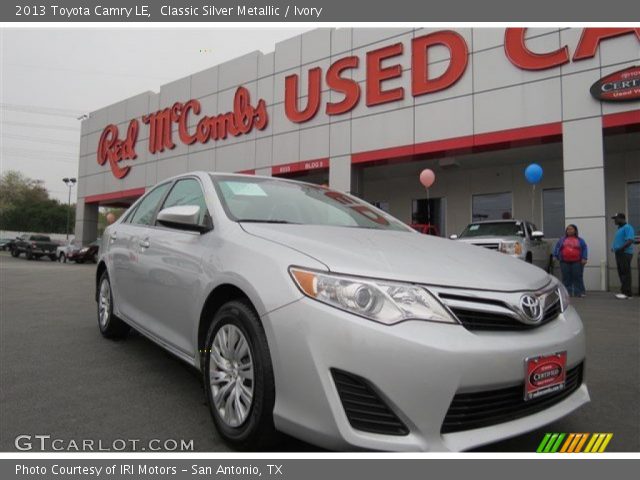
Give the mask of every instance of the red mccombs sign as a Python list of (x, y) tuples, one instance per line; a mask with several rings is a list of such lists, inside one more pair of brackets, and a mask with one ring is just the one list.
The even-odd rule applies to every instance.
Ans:
[[(284, 81), (284, 104), (286, 117), (295, 124), (309, 121), (323, 109), (327, 116), (343, 115), (353, 110), (364, 96), (367, 107), (402, 100), (406, 93), (403, 87), (388, 88), (384, 83), (404, 74), (402, 66), (394, 60), (404, 53), (405, 43), (400, 42), (366, 52), (363, 58), (356, 56), (347, 56), (334, 61), (324, 73), (321, 67), (310, 68), (305, 85), (301, 85), (299, 74), (288, 75)], [(253, 107), (248, 89), (240, 86), (235, 93), (233, 111), (213, 116), (202, 116), (193, 127), (190, 118), (201, 115), (201, 103), (195, 99), (176, 103), (172, 106), (142, 117), (141, 121), (149, 127), (148, 151), (152, 154), (175, 148), (173, 124), (177, 124), (177, 139), (185, 145), (223, 140), (229, 136), (237, 136), (249, 133), (254, 129), (264, 130), (268, 124), (267, 103), (261, 99)], [(442, 30), (411, 39), (411, 81), (410, 94), (415, 97), (444, 90), (455, 84), (464, 74), (468, 66), (469, 48), (464, 38), (456, 31)], [(505, 55), (514, 66), (524, 70), (541, 70), (559, 67), (571, 61), (578, 61), (594, 57), (601, 41), (624, 35), (634, 35), (640, 42), (640, 28), (585, 28), (573, 53), (566, 45), (550, 52), (534, 52), (527, 47), (526, 28), (506, 28), (504, 45)], [(139, 129), (139, 121), (133, 118), (128, 127), (125, 139), (120, 140), (117, 126), (109, 125), (104, 129), (98, 145), (97, 160), (101, 166), (108, 162), (116, 178), (124, 178), (130, 170), (131, 166), (119, 166), (122, 161), (136, 159), (135, 146)], [(449, 64), (442, 74), (432, 77), (428, 66), (431, 49), (437, 46), (446, 48), (450, 54)], [(329, 101), (322, 105), (323, 81), (329, 89), (342, 95), (340, 101)], [(349, 70), (365, 68), (366, 78), (363, 87), (349, 76)]]

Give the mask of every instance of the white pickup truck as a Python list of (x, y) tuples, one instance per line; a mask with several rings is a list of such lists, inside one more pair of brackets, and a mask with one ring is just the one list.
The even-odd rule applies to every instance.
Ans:
[(460, 235), (450, 235), (451, 239), (464, 242), (505, 253), (533, 264), (548, 272), (552, 270), (553, 262), (550, 245), (545, 241), (543, 232), (538, 230), (536, 226), (530, 222), (521, 220), (511, 219), (507, 220), (494, 220), (474, 222), (467, 226)]

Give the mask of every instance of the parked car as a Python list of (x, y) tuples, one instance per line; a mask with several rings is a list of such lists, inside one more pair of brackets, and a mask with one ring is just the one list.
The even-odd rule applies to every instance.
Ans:
[(60, 263), (66, 263), (69, 255), (71, 252), (79, 250), (82, 246), (78, 244), (73, 240), (65, 244), (58, 246), (56, 249), (56, 257)]
[(99, 248), (99, 241), (94, 241), (88, 245), (80, 248), (70, 250), (67, 255), (66, 259), (69, 261), (73, 261), (80, 264), (87, 262), (97, 263), (98, 254)]
[(550, 246), (544, 239), (544, 233), (538, 230), (534, 224), (525, 220), (508, 219), (510, 220), (494, 220), (474, 222), (467, 226), (460, 235), (450, 235), (451, 239), (498, 251), (533, 264), (548, 272), (552, 272), (553, 260)]
[(27, 259), (30, 260), (34, 259), (37, 260), (44, 256), (48, 256), (52, 261), (56, 261), (56, 253), (57, 243), (51, 241), (50, 237), (45, 235), (33, 235), (25, 234), (17, 238), (11, 250), (11, 255), (18, 258), (20, 254), (24, 253)]
[(221, 437), (236, 448), (274, 448), (278, 430), (328, 449), (459, 451), (533, 430), (567, 415), (590, 400), (584, 379), (585, 343), (584, 327), (563, 286), (553, 276), (524, 262), (460, 242), (419, 234), (398, 220), (355, 197), (320, 186), (276, 178), (198, 172), (167, 179), (148, 191), (117, 221), (105, 229), (96, 272), (97, 325), (105, 338), (124, 338), (132, 327), (201, 372), (211, 415)]
[(1, 238), (3, 239), (0, 239), (0, 250), (4, 251), (8, 250), (11, 250), (11, 248), (14, 242), (14, 239), (5, 238)]

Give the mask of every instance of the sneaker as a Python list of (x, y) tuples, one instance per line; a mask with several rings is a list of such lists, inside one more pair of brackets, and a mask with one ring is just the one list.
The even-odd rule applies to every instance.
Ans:
[(615, 297), (618, 299), (626, 299), (631, 298), (622, 293), (618, 293), (620, 294), (616, 294)]

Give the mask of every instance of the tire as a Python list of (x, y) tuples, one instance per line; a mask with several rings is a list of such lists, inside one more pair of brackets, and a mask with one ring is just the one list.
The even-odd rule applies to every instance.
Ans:
[(15, 258), (18, 258), (20, 254), (20, 252), (16, 249), (12, 249), (11, 252), (11, 256)]
[(58, 260), (61, 263), (67, 263), (67, 258), (65, 254), (61, 252), (59, 255)]
[[(204, 359), (203, 378), (207, 401), (214, 423), (223, 440), (235, 448), (245, 450), (272, 448), (278, 443), (279, 437), (273, 422), (273, 411), (275, 399), (275, 385), (271, 360), (265, 333), (256, 313), (248, 301), (237, 300), (229, 302), (221, 307), (215, 315), (207, 334), (203, 353)], [(235, 344), (234, 352), (230, 354), (226, 348), (219, 347), (226, 344), (225, 339)], [(212, 385), (212, 374), (220, 379), (216, 385)], [(240, 368), (235, 363), (249, 365), (251, 370)], [(227, 399), (234, 397), (238, 400), (228, 405)], [(245, 396), (235, 395), (238, 391), (245, 392)], [(225, 386), (235, 385), (228, 389), (225, 396)], [(238, 353), (237, 347), (247, 353)], [(247, 392), (249, 388), (251, 392), (249, 401)], [(241, 348), (243, 340), (247, 348)], [(216, 355), (219, 361), (213, 360)]]
[(113, 296), (111, 290), (110, 280), (106, 270), (100, 278), (97, 302), (97, 313), (98, 325), (101, 333), (105, 338), (114, 339), (122, 339), (129, 333), (130, 327), (119, 318), (113, 314)]
[(52, 255), (49, 255), (50, 260), (53, 262), (55, 262), (57, 260), (55, 254), (50, 254)]

